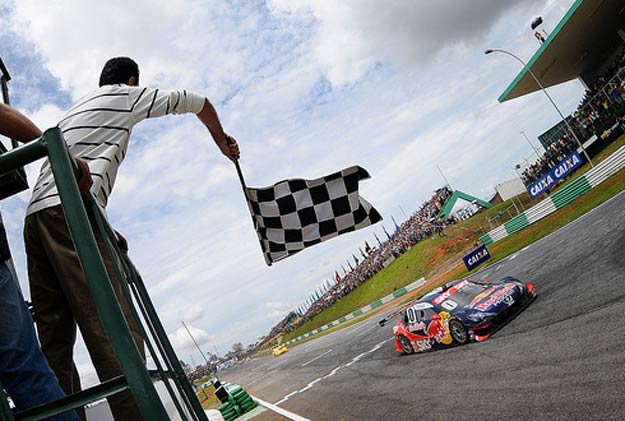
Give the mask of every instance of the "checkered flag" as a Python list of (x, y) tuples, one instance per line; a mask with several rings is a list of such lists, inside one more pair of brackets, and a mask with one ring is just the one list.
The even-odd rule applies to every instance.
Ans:
[(366, 170), (358, 166), (353, 166), (316, 180), (293, 179), (281, 181), (271, 187), (261, 188), (247, 188), (247, 198), (254, 225), (257, 232), (266, 263), (270, 265), (315, 244), (376, 223), (383, 219), (374, 207), (358, 194), (358, 181), (371, 178)]

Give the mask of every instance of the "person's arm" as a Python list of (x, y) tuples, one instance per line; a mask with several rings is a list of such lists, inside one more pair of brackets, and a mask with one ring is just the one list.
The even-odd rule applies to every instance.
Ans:
[[(0, 103), (0, 134), (24, 143), (26, 143), (42, 136), (41, 130), (29, 119), (18, 111), (10, 107), (3, 103)], [(93, 183), (87, 162), (76, 157), (75, 159), (80, 171), (80, 176), (78, 180), (77, 179), (80, 192), (87, 192)]]
[(239, 149), (236, 140), (226, 135), (220, 123), (215, 109), (205, 96), (183, 90), (175, 90), (171, 91), (145, 87), (127, 86), (129, 94), (128, 101), (135, 124), (147, 118), (157, 118), (169, 114), (177, 114), (194, 113), (209, 130), (213, 139), (222, 153), (233, 162), (239, 159)]
[(240, 156), (240, 153), (238, 145), (235, 139), (225, 133), (217, 115), (216, 111), (208, 99), (205, 99), (204, 105), (201, 111), (197, 115), (198, 119), (207, 127), (213, 139), (218, 147), (224, 155), (234, 162), (238, 160)]
[(16, 140), (25, 143), (42, 136), (41, 130), (31, 121), (25, 116), (16, 110), (0, 102), (0, 134)]

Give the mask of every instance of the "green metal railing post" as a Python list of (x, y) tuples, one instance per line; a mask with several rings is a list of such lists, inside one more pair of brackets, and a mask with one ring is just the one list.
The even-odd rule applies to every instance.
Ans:
[(141, 276), (131, 261), (126, 258), (126, 262), (130, 267), (133, 277), (133, 281), (130, 286), (135, 288), (143, 303), (144, 304), (159, 338), (161, 338), (161, 342), (168, 360), (172, 367), (175, 376), (177, 376), (179, 382), (188, 396), (191, 397), (190, 401), (196, 413), (201, 421), (209, 421), (198, 399), (190, 385), (183, 370), (181, 365), (156, 312), (156, 310), (150, 298)]
[(29, 421), (44, 420), (50, 417), (107, 397), (128, 389), (128, 386), (124, 377), (119, 376), (77, 393), (35, 407), (20, 411), (15, 414), (15, 419), (22, 421)]
[(5, 153), (0, 156), (0, 174), (2, 174), (23, 166), (47, 155), (47, 151), (42, 138), (37, 140), (30, 142), (16, 149), (14, 149)]
[(113, 290), (94, 237), (78, 188), (73, 172), (69, 153), (59, 128), (51, 128), (44, 133), (44, 143), (48, 151), (52, 170), (60, 196), (66, 221), (98, 313), (136, 402), (145, 420), (169, 420), (167, 414), (146, 370), (144, 363), (139, 353)]
[[(127, 281), (131, 276), (124, 262), (125, 254), (121, 251), (114, 233), (110, 227), (106, 222), (92, 195), (85, 197), (86, 206), (88, 206), (94, 216), (96, 223), (104, 242), (107, 253), (111, 261), (120, 263), (124, 269), (125, 278), (124, 278), (118, 265), (114, 265), (116, 281), (120, 284), (127, 302), (131, 310), (147, 346), (148, 350), (152, 356), (158, 372), (173, 402), (181, 417), (184, 419), (186, 415), (174, 393), (166, 373), (161, 364), (153, 346), (147, 335), (147, 333), (141, 322), (139, 315), (132, 302), (132, 295), (127, 283)], [(146, 313), (142, 311), (143, 316), (153, 337), (158, 346), (158, 339), (148, 320)], [(143, 310), (140, 301), (137, 302)], [(159, 350), (162, 354), (163, 352), (159, 346)]]

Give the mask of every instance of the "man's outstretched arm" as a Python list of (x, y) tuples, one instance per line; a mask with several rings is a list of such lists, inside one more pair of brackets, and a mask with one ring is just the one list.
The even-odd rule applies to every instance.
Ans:
[(31, 121), (25, 116), (16, 110), (0, 102), (0, 134), (24, 143), (43, 136), (41, 130)]
[(240, 155), (239, 148), (236, 140), (225, 133), (217, 115), (216, 111), (208, 99), (205, 99), (204, 105), (201, 111), (196, 115), (200, 120), (208, 129), (217, 146), (226, 157), (235, 162), (239, 159)]
[(236, 141), (230, 137), (226, 135), (220, 122), (215, 108), (205, 96), (183, 90), (176, 90), (170, 91), (151, 88), (141, 88), (134, 86), (128, 86), (129, 96), (128, 101), (132, 106), (131, 111), (135, 124), (147, 118), (155, 118), (170, 114), (177, 114), (194, 113), (207, 128), (219, 149), (226, 157), (234, 162), (239, 159), (239, 149)]

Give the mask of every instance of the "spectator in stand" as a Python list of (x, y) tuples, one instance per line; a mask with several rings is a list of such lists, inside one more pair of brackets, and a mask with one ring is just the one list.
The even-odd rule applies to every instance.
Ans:
[[(605, 130), (616, 124), (620, 124), (624, 112), (625, 96), (625, 48), (616, 55), (613, 65), (609, 66), (604, 74), (600, 76), (586, 91), (576, 110), (570, 123), (580, 140), (590, 138), (593, 134), (601, 138)], [(521, 178), (526, 186), (533, 184), (542, 177), (578, 147), (577, 143), (570, 133), (566, 132), (553, 142), (536, 162), (528, 166), (522, 173)]]

